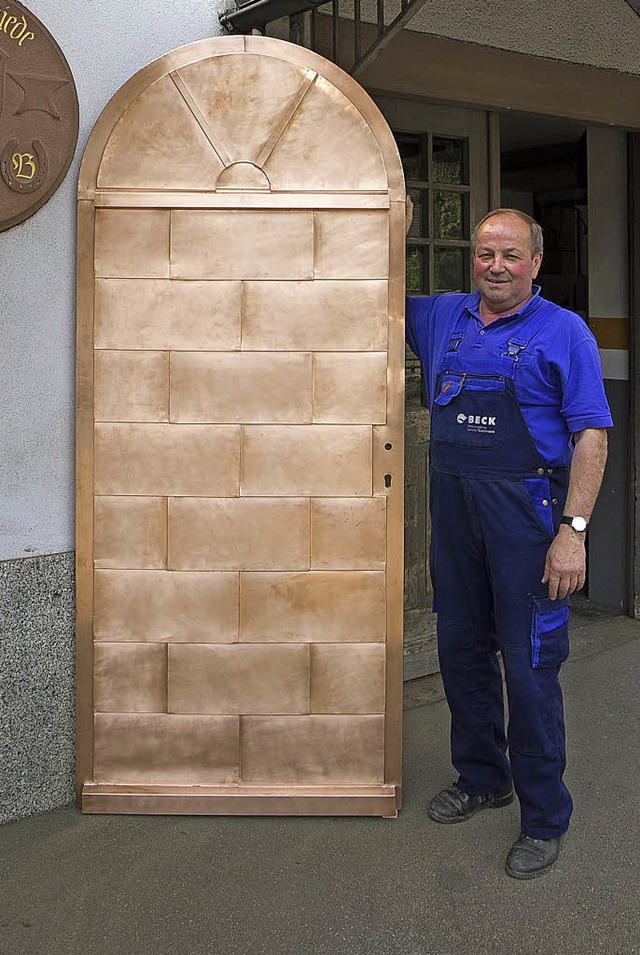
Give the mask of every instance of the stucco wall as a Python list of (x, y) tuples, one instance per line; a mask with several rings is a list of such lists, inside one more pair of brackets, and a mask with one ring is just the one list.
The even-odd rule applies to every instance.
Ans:
[(69, 551), (73, 548), (74, 508), (73, 458), (74, 450), (74, 389), (75, 193), (79, 163), (91, 129), (107, 101), (131, 75), (153, 59), (182, 44), (222, 33), (217, 16), (228, 5), (225, 0), (137, 0), (136, 4), (115, 0), (107, 4), (74, 0), (29, 2), (25, 3), (46, 26), (62, 48), (74, 74), (80, 102), (80, 133), (76, 156), (65, 181), (49, 203), (27, 221), (1, 234), (0, 283), (3, 298), (0, 307), (0, 405), (2, 412), (0, 467), (0, 560)]

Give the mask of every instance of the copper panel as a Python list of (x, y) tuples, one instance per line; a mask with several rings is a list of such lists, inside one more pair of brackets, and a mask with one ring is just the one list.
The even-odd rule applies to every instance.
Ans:
[(351, 424), (384, 423), (386, 418), (387, 353), (331, 353), (314, 355), (313, 370), (313, 421), (318, 422), (329, 422)]
[(318, 498), (311, 501), (311, 565), (313, 569), (356, 570), (384, 570), (386, 561), (386, 499), (382, 497), (360, 499)]
[[(378, 110), (351, 77), (305, 49), (250, 36), (209, 40), (169, 54), (145, 69), (113, 98), (91, 137), (81, 172), (80, 194), (98, 201), (94, 347), (118, 350), (116, 357), (98, 352), (95, 391), (91, 384), (92, 355), (82, 355), (93, 334), (90, 218), (79, 217), (79, 394), (85, 403), (78, 488), (98, 491), (94, 522), (79, 515), (79, 605), (84, 623), (93, 606), (96, 638), (96, 702), (99, 707), (151, 706), (163, 683), (146, 652), (171, 655), (170, 693), (181, 714), (96, 716), (97, 759), (91, 769), (89, 733), (82, 736), (77, 775), (91, 811), (161, 811), (257, 812), (394, 813), (399, 799), (402, 568), (402, 300), (404, 235), (400, 214), (404, 192), (396, 146)], [(202, 719), (233, 726), (229, 757), (197, 743)], [(96, 416), (113, 419), (95, 427), (95, 472), (91, 448), (94, 399)], [(166, 358), (159, 352), (169, 352), (170, 423), (166, 422)], [(165, 131), (165, 143), (152, 142), (153, 123)], [(238, 713), (247, 746), (240, 753)], [(147, 144), (146, 172), (137, 146)], [(88, 570), (96, 564), (94, 600)], [(141, 651), (141, 667), (125, 662)], [(165, 547), (175, 569), (164, 570)], [(322, 714), (309, 715), (310, 697)]]
[(311, 279), (313, 275), (313, 213), (308, 211), (216, 210), (177, 210), (172, 212), (171, 245), (171, 275), (175, 278), (267, 279)]
[(246, 160), (256, 162), (280, 116), (305, 80), (305, 70), (287, 60), (253, 55), (235, 56), (222, 55), (183, 67), (179, 74), (211, 127), (224, 145), (231, 161)]
[(288, 128), (294, 116), (298, 111), (307, 95), (318, 78), (317, 73), (312, 70), (305, 70), (303, 81), (289, 101), (280, 112), (276, 120), (272, 125), (269, 137), (256, 159), (256, 163), (261, 167), (265, 165), (278, 145), (282, 136)]
[(76, 640), (76, 798), (79, 798), (84, 781), (92, 777), (93, 743), (92, 729), (93, 715), (93, 637), (92, 633), (93, 593), (93, 388), (94, 269), (93, 256), (95, 229), (95, 211), (90, 201), (79, 201), (77, 215), (78, 240), (76, 313), (77, 317), (76, 342), (76, 451), (75, 481), (76, 487)]
[[(154, 83), (139, 96), (117, 123), (105, 149), (97, 182), (98, 188), (131, 188), (162, 189), (173, 188), (212, 189), (223, 166), (171, 79), (167, 76)], [(144, 161), (133, 161), (137, 156), (144, 156)]]
[(380, 644), (347, 646), (331, 644), (311, 646), (311, 712), (337, 714), (380, 714), (384, 713), (385, 693), (385, 646)]
[(96, 421), (169, 421), (169, 355), (165, 352), (116, 351), (96, 350), (94, 358), (94, 415)]
[(248, 498), (207, 499), (203, 498), (175, 498), (169, 500), (169, 567), (173, 569), (191, 570), (304, 570), (310, 567), (310, 520), (308, 499)]
[(199, 815), (329, 816), (360, 816), (392, 818), (397, 817), (398, 787), (381, 784), (369, 786), (314, 786), (304, 787), (252, 786), (248, 788), (240, 786), (211, 787), (199, 786), (146, 786), (142, 789), (137, 787), (87, 783), (83, 786), (81, 799), (82, 811), (86, 813)]
[(263, 783), (301, 785), (314, 783), (331, 784), (352, 784), (381, 782), (383, 778), (384, 734), (384, 722), (381, 716), (311, 716), (251, 716), (241, 717), (241, 738), (242, 782), (253, 785)]
[(95, 276), (114, 277), (169, 278), (169, 234), (170, 212), (165, 210), (98, 209), (96, 213), (95, 236)]
[(239, 422), (307, 423), (311, 421), (311, 356), (304, 353), (244, 352), (211, 354), (192, 352), (175, 353), (171, 361), (171, 420), (178, 422)]
[(236, 642), (238, 635), (238, 575), (234, 573), (188, 573), (148, 570), (97, 570), (95, 574), (94, 618), (94, 635), (97, 640), (112, 641), (229, 643)]
[(122, 496), (96, 496), (94, 504), (94, 564), (96, 568), (135, 569), (159, 569), (167, 567), (167, 501), (163, 498), (128, 497)]
[(154, 784), (213, 785), (217, 783), (231, 784), (237, 781), (239, 770), (239, 722), (237, 717), (222, 716), (143, 715), (95, 714), (95, 750), (94, 777), (97, 782), (113, 782), (144, 785)]
[(94, 712), (139, 713), (167, 712), (167, 646), (158, 644), (105, 643), (96, 645), (94, 649)]
[(162, 280), (130, 281), (132, 280), (96, 280), (95, 312), (95, 340), (97, 348), (178, 350), (182, 349), (231, 350), (240, 348), (241, 282), (185, 282)]
[[(266, 56), (285, 57), (306, 68), (314, 70), (344, 93), (350, 102), (354, 104), (366, 121), (374, 136), (383, 157), (390, 196), (404, 200), (404, 177), (395, 140), (384, 117), (369, 95), (356, 80), (337, 65), (298, 44), (293, 51), (290, 46), (282, 47), (282, 41), (273, 38), (250, 35), (245, 38), (245, 53), (259, 53)], [(404, 282), (404, 274), (400, 279)]]
[[(402, 432), (399, 434), (397, 425), (390, 424), (386, 425), (377, 425), (373, 427), (373, 495), (388, 498), (390, 506), (395, 499), (399, 480), (404, 479), (404, 444)], [(400, 503), (404, 509), (404, 492), (400, 498)]]
[(390, 217), (389, 346), (388, 403), (387, 425), (374, 427), (374, 472), (390, 470), (393, 479), (391, 485), (383, 490), (387, 499), (387, 639), (385, 726), (385, 781), (398, 785), (398, 807), (401, 803), (402, 766), (403, 646), (404, 520), (404, 380), (405, 364), (403, 354), (405, 335), (404, 311), (405, 305), (405, 256), (406, 248), (404, 232), (405, 196), (396, 194), (391, 204)]
[[(311, 282), (246, 282), (242, 328), (243, 346), (247, 349), (273, 350), (358, 351), (381, 351), (387, 348), (388, 304), (388, 290), (386, 281), (315, 281)], [(277, 323), (272, 319), (277, 314)]]
[(311, 425), (307, 426), (254, 426), (243, 427), (241, 494), (247, 496), (288, 496), (307, 495), (364, 496), (371, 493), (371, 428), (360, 426)]
[(95, 487), (98, 494), (173, 495), (234, 495), (238, 493), (239, 475), (240, 429), (230, 425), (116, 424), (98, 423), (95, 434)]
[[(105, 147), (116, 123), (142, 92), (150, 86), (158, 79), (190, 63), (221, 54), (219, 39), (208, 38), (176, 49), (153, 61), (135, 74), (121, 87), (109, 101), (92, 132), (86, 147), (81, 166), (78, 187), (79, 198), (93, 198), (95, 194), (95, 185)], [(245, 48), (245, 38), (239, 37), (224, 37), (225, 53), (243, 53)]]
[(173, 646), (169, 648), (168, 692), (169, 712), (175, 713), (238, 714), (304, 714), (309, 712), (309, 646), (252, 646), (236, 644), (232, 646)]
[(385, 576), (383, 572), (341, 571), (313, 572), (298, 574), (268, 573), (242, 573), (240, 608), (240, 640), (247, 642), (282, 642), (287, 641), (310, 642), (377, 642), (385, 639)]
[(223, 174), (232, 162), (225, 147), (203, 113), (184, 80), (178, 71), (172, 71), (169, 75), (171, 79), (205, 136), (208, 140), (210, 145), (220, 160), (224, 167)]
[(315, 213), (315, 261), (314, 278), (380, 279), (389, 277), (389, 233), (388, 214), (382, 211), (340, 212), (323, 211)]
[[(241, 193), (221, 185), (228, 176), (227, 186), (243, 181), (244, 172), (240, 167), (247, 164), (235, 164), (220, 175), (216, 192), (192, 192), (184, 190), (176, 190), (169, 192), (147, 192), (141, 189), (124, 191), (108, 190), (96, 192), (95, 207), (126, 208), (235, 209), (359, 209), (390, 209), (390, 201), (387, 193), (351, 193), (337, 192), (271, 193), (263, 191), (266, 178), (262, 173), (246, 171), (247, 177), (253, 179), (252, 187)], [(262, 188), (256, 188), (258, 179)]]
[[(336, 189), (341, 190), (387, 190), (387, 180), (380, 150), (369, 128), (358, 111), (337, 88), (320, 76), (298, 108), (279, 140), (275, 149), (264, 165), (274, 190)], [(336, 162), (336, 155), (349, 154), (349, 164)], [(313, 160), (309, 161), (309, 142), (314, 141)], [(317, 135), (320, 128), (323, 135)]]

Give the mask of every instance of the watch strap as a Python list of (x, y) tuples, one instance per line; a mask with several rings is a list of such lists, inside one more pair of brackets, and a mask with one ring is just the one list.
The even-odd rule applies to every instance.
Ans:
[[(574, 516), (570, 516), (564, 515), (559, 523), (569, 525), (576, 533), (585, 533), (588, 527), (588, 523), (585, 518)], [(576, 526), (577, 523), (580, 526)]]

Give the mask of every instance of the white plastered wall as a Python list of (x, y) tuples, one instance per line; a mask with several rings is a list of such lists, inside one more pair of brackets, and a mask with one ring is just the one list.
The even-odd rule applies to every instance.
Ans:
[(87, 3), (82, 0), (27, 0), (26, 4), (52, 34), (64, 52), (76, 80), (80, 105), (80, 134), (75, 158), (65, 180), (51, 200), (30, 219), (0, 234), (0, 406), (2, 410), (0, 434), (0, 560), (69, 551), (74, 548), (74, 511), (75, 221), (75, 196), (79, 164), (90, 130), (109, 99), (131, 75), (162, 54), (185, 43), (222, 33), (217, 17), (229, 4), (222, 0), (139, 0), (134, 4), (121, 0), (105, 3)]

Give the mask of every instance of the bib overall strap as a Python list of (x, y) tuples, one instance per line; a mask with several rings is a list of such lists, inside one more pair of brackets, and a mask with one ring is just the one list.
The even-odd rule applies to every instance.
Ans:
[(457, 353), (463, 340), (465, 338), (471, 316), (467, 309), (464, 309), (457, 319), (450, 336), (446, 354)]
[(521, 352), (527, 348), (530, 342), (535, 336), (547, 323), (550, 319), (549, 313), (544, 314), (546, 310), (542, 309), (538, 309), (528, 322), (519, 330), (519, 334), (514, 336), (509, 339), (506, 351), (502, 352), (502, 357), (511, 358), (517, 362)]

